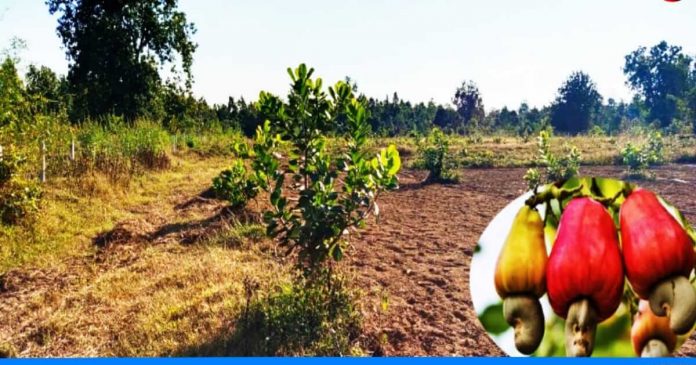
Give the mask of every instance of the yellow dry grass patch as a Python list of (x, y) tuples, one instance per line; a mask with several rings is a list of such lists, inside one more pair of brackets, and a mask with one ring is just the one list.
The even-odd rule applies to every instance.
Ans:
[[(0, 342), (9, 342), (17, 349), (19, 356), (153, 356), (192, 355), (205, 353), (207, 345), (224, 352), (220, 345), (225, 343), (232, 334), (235, 322), (247, 303), (243, 283), (248, 278), (262, 284), (262, 292), (289, 279), (289, 272), (274, 260), (254, 249), (235, 250), (201, 245), (187, 246), (169, 244), (143, 248), (135, 261), (122, 267), (103, 269), (89, 265), (81, 269), (79, 281), (62, 290), (38, 290), (22, 299), (27, 305), (14, 308), (14, 313), (0, 313), (1, 320)], [(17, 326), (7, 326), (16, 320)]]
[(0, 226), (0, 274), (10, 269), (20, 267), (50, 267), (62, 262), (64, 258), (94, 253), (92, 239), (99, 233), (112, 229), (117, 222), (127, 219), (133, 219), (145, 215), (143, 206), (166, 207), (167, 203), (182, 197), (193, 196), (210, 185), (211, 179), (230, 163), (229, 158), (219, 157), (203, 159), (190, 155), (182, 157), (173, 157), (173, 166), (170, 170), (158, 172), (150, 172), (134, 178), (127, 186), (114, 185), (102, 176), (88, 176), (77, 179), (64, 179), (50, 180), (44, 187), (44, 196), (40, 213), (28, 225), (11, 227)]

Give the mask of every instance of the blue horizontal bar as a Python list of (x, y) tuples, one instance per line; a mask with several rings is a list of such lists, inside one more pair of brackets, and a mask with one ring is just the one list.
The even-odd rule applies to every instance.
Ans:
[(81, 358), (59, 359), (10, 359), (0, 360), (0, 364), (5, 365), (57, 364), (74, 365), (100, 364), (105, 365), (128, 364), (189, 365), (202, 365), (209, 364), (214, 365), (231, 364), (238, 365), (265, 364), (272, 365), (329, 364), (333, 365), (366, 363), (395, 365), (399, 364), (412, 365), (435, 364), (460, 365), (521, 364), (541, 364), (576, 363), (609, 364), (616, 365), (617, 361), (623, 364), (696, 364), (696, 358), (655, 358), (651, 359), (631, 358), (536, 358), (450, 357), (393, 357), (389, 358)]

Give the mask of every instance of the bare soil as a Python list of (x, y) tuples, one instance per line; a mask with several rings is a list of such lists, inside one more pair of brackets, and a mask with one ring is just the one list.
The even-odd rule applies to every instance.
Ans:
[[(469, 291), (469, 268), (477, 241), (490, 220), (513, 199), (524, 192), (525, 184), (522, 179), (526, 169), (516, 168), (462, 170), (461, 183), (448, 185), (434, 184), (422, 185), (425, 173), (406, 169), (400, 176), (400, 190), (383, 195), (379, 225), (373, 224), (353, 240), (353, 249), (347, 262), (364, 294), (361, 301), (365, 317), (362, 344), (374, 355), (402, 356), (427, 355), (499, 356), (504, 354), (491, 340), (476, 318)], [(101, 273), (135, 267), (142, 258), (141, 247), (154, 245), (174, 254), (182, 261), (199, 254), (193, 244), (226, 224), (226, 213), (222, 203), (208, 199), (205, 195), (192, 196), (175, 192), (158, 204), (141, 207), (137, 219), (122, 222), (112, 230), (94, 238), (94, 242), (99, 248), (96, 255), (74, 258), (60, 269), (15, 269), (0, 277), (0, 342), (11, 342), (21, 356), (105, 356), (101, 342), (113, 341), (122, 329), (118, 322), (105, 323), (105, 315), (116, 310), (111, 303), (94, 301), (78, 323), (68, 324), (96, 339), (82, 343), (52, 339), (50, 347), (44, 346), (45, 341), (55, 335), (54, 323), (42, 319), (50, 318), (51, 312), (69, 309), (75, 297), (65, 293), (81, 292), (80, 300), (88, 300), (93, 296), (87, 292)], [(653, 190), (678, 207), (690, 222), (696, 222), (696, 166), (672, 165), (655, 170), (657, 178), (653, 181), (642, 181), (640, 185)], [(621, 178), (621, 169), (614, 167), (582, 168), (582, 174)], [(696, 335), (681, 350), (679, 355), (696, 356)], [(123, 313), (117, 316), (107, 316), (121, 322), (132, 320), (136, 313)], [(387, 311), (379, 304), (388, 301)]]
[[(470, 169), (462, 171), (462, 183), (450, 185), (420, 185), (425, 176), (423, 172), (407, 171), (400, 175), (401, 189), (383, 197), (380, 206), (381, 210), (380, 225), (372, 225), (361, 239), (356, 239), (355, 254), (351, 256), (351, 265), (356, 269), (360, 286), (366, 289), (366, 332), (374, 338), (375, 353), (389, 355), (461, 355), (472, 356), (505, 355), (490, 338), (477, 320), (469, 290), (469, 269), (475, 246), (487, 225), (508, 203), (527, 190), (522, 178), (526, 170), (521, 168), (497, 168), (493, 169)], [(637, 182), (641, 186), (653, 190), (678, 208), (690, 222), (696, 222), (696, 166), (673, 165), (656, 169), (656, 180)], [(587, 167), (580, 170), (587, 175), (622, 178), (622, 169), (615, 167)], [(692, 337), (681, 349), (680, 355), (696, 356), (696, 335)], [(389, 303), (386, 313), (376, 304), (386, 293)]]

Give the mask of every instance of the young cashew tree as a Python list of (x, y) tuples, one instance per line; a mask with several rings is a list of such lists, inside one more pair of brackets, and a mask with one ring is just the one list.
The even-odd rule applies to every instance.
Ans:
[[(366, 218), (372, 214), (379, 215), (377, 200), (382, 192), (397, 187), (397, 176), (401, 163), (396, 147), (392, 145), (383, 149), (374, 157), (364, 149), (370, 131), (365, 106), (356, 98), (350, 85), (340, 81), (324, 92), (321, 78), (312, 79), (313, 70), (302, 64), (294, 70), (287, 69), (293, 83), (286, 102), (264, 91), (260, 95), (257, 108), (268, 120), (258, 128), (253, 148), (237, 148), (251, 160), (252, 176), (258, 188), (269, 192), (271, 207), (264, 215), (268, 235), (279, 239), (281, 245), (287, 248), (288, 253), (297, 252), (298, 265), (309, 280), (327, 278), (331, 280), (333, 263), (342, 259), (347, 247), (349, 233), (365, 226)], [(329, 141), (337, 152), (328, 153), (326, 135), (337, 130), (346, 130), (345, 136), (333, 138)]]

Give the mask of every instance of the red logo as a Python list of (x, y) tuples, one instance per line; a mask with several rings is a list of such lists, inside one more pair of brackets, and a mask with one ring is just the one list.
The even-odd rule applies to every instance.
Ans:
[(678, 2), (681, 0), (664, 0), (667, 2)]

